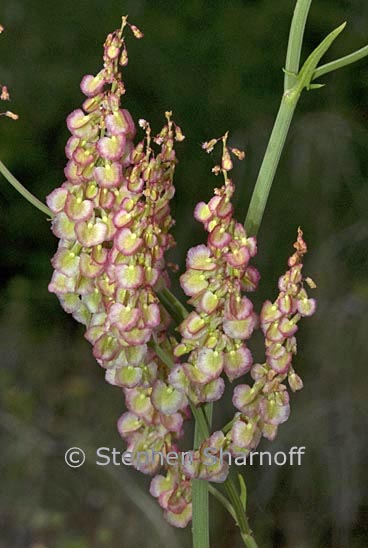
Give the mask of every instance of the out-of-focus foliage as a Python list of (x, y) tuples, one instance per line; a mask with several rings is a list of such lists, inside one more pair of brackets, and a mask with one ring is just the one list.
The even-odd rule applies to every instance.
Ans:
[[(310, 248), (306, 269), (318, 283), (319, 312), (301, 331), (297, 368), (305, 380), (305, 389), (292, 399), (292, 415), (274, 444), (262, 443), (263, 450), (288, 450), (293, 446), (307, 446), (302, 467), (249, 467), (243, 471), (248, 482), (250, 518), (262, 548), (361, 548), (368, 544), (366, 479), (368, 280), (368, 161), (368, 61), (364, 61), (324, 78), (326, 88), (303, 95), (270, 198), (259, 239), (258, 265), (263, 275), (258, 300), (275, 296), (278, 275), (283, 271), (298, 224), (302, 226)], [(0, 127), (0, 157), (40, 199), (63, 181), (66, 115), (81, 104), (79, 85), (82, 75), (99, 69), (104, 36), (119, 25), (121, 15), (126, 13), (145, 33), (144, 41), (129, 40), (130, 63), (126, 70), (127, 106), (135, 117), (147, 118), (157, 130), (162, 125), (164, 110), (172, 109), (187, 138), (179, 147), (175, 205), (177, 249), (172, 256), (183, 267), (184, 249), (204, 238), (191, 213), (199, 198), (208, 199), (218, 180), (209, 173), (216, 160), (203, 154), (199, 143), (231, 129), (231, 143), (247, 151), (246, 160), (235, 168), (238, 216), (243, 219), (281, 94), (284, 57), (294, 0), (128, 1), (66, 0), (50, 4), (34, 0), (2, 0), (0, 20), (7, 30), (0, 40), (0, 73), (13, 95), (12, 109), (21, 115), (17, 123), (3, 118)], [(0, 441), (1, 447), (0, 548), (114, 548), (139, 546), (189, 547), (189, 532), (171, 531), (147, 491), (148, 481), (127, 467), (96, 467), (94, 453), (99, 446), (123, 448), (114, 424), (124, 408), (119, 390), (104, 383), (103, 372), (94, 361), (80, 328), (65, 315), (46, 287), (52, 271), (49, 262), (56, 245), (46, 220), (0, 179), (1, 274), (0, 305)], [(362, 0), (321, 0), (313, 5), (307, 28), (306, 54), (332, 29), (346, 19), (349, 25), (328, 55), (338, 57), (368, 43), (368, 3)], [(213, 547), (239, 546), (238, 533), (226, 514), (213, 502)], [(87, 450), (87, 465), (73, 471), (64, 464), (64, 451), (74, 444)], [(232, 413), (230, 402), (219, 411), (222, 420)]]

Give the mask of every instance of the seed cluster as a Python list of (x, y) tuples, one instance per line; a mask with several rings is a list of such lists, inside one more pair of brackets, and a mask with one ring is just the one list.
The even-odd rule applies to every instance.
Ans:
[[(211, 170), (225, 179), (208, 203), (199, 202), (193, 215), (203, 226), (207, 234), (207, 241), (190, 249), (180, 282), (192, 310), (177, 329), (177, 336), (172, 335), (171, 318), (160, 303), (157, 293), (170, 285), (165, 254), (175, 243), (170, 231), (173, 225), (169, 204), (175, 193), (173, 182), (176, 159), (174, 143), (184, 139), (181, 129), (172, 120), (172, 112), (166, 112), (166, 122), (159, 134), (152, 136), (148, 121), (138, 120), (145, 137), (136, 143), (136, 126), (131, 115), (120, 103), (126, 90), (119, 69), (127, 65), (128, 57), (123, 31), (128, 26), (138, 39), (143, 34), (124, 17), (121, 28), (108, 36), (104, 46), (103, 67), (97, 75), (85, 75), (80, 87), (86, 97), (81, 108), (71, 113), (66, 122), (71, 134), (66, 147), (65, 182), (48, 196), (47, 203), (53, 213), (52, 230), (59, 239), (58, 249), (52, 260), (54, 272), (48, 289), (57, 295), (63, 308), (86, 327), (85, 337), (91, 343), (96, 360), (105, 370), (106, 380), (123, 391), (127, 410), (118, 420), (118, 430), (131, 453), (181, 454), (177, 444), (183, 435), (183, 422), (190, 419), (189, 403), (195, 406), (219, 400), (224, 392), (226, 379), (231, 383), (249, 373), (254, 384), (237, 384), (233, 391), (233, 403), (237, 411), (230, 425), (211, 434), (190, 457), (165, 466), (166, 475), (160, 474), (160, 458), (131, 460), (140, 471), (154, 476), (150, 491), (162, 507), (169, 523), (184, 528), (191, 519), (191, 480), (199, 478), (222, 483), (228, 475), (228, 463), (222, 459), (206, 462), (206, 450), (245, 455), (256, 448), (262, 437), (274, 440), (279, 425), (287, 420), (290, 410), (286, 379), (292, 391), (302, 389), (302, 381), (293, 368), (292, 359), (296, 352), (296, 333), (300, 318), (314, 314), (315, 301), (308, 297), (306, 286), (315, 287), (314, 283), (302, 275), (303, 257), (307, 250), (300, 228), (288, 269), (279, 281), (279, 294), (274, 302), (266, 301), (258, 316), (249, 295), (257, 289), (260, 276), (252, 262), (257, 252), (257, 242), (234, 217), (232, 199), (235, 188), (229, 176), (233, 157), (244, 159), (244, 152), (228, 146), (228, 135), (203, 143), (204, 150), (211, 153), (218, 142), (222, 143), (221, 162)], [(265, 338), (265, 362), (255, 363), (247, 342), (255, 330), (260, 328)]]

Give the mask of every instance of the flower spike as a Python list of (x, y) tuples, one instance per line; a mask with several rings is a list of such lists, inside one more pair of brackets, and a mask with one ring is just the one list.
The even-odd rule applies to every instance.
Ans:
[(248, 264), (256, 252), (256, 243), (254, 238), (248, 238), (242, 226), (233, 219), (233, 207), (230, 201), (234, 191), (234, 186), (228, 174), (232, 167), (231, 152), (227, 145), (228, 132), (223, 137), (211, 140), (201, 145), (204, 150), (210, 153), (218, 142), (222, 140), (222, 152), (221, 165), (217, 169), (223, 173), (224, 185), (219, 189), (215, 189), (215, 195), (207, 204), (202, 202), (195, 208), (195, 216), (204, 226), (208, 234), (207, 244), (194, 247), (189, 250), (187, 256), (187, 269), (180, 279), (183, 290), (191, 298), (189, 302), (196, 308), (181, 324), (180, 329), (182, 339), (175, 351), (176, 355), (190, 353), (182, 369), (189, 382), (183, 383), (183, 389), (195, 403), (218, 400), (223, 392), (223, 381), (220, 377), (224, 372), (231, 381), (249, 371), (252, 364), (251, 354), (245, 343), (258, 323), (251, 301), (242, 292), (255, 288), (248, 283), (251, 277), (257, 285), (259, 276), (257, 271)]
[[(81, 89), (86, 98), (81, 108), (73, 111), (66, 121), (71, 135), (65, 150), (68, 161), (65, 170), (66, 181), (48, 196), (47, 203), (54, 215), (51, 229), (61, 242), (52, 261), (55, 270), (48, 289), (57, 295), (63, 308), (86, 327), (85, 337), (92, 345), (95, 359), (106, 371), (106, 381), (124, 390), (128, 411), (119, 420), (118, 429), (134, 456), (147, 449), (166, 453), (175, 448), (174, 443), (181, 437), (184, 418), (188, 416), (186, 395), (168, 384), (168, 367), (153, 350), (154, 342), (163, 343), (172, 355), (173, 342), (167, 334), (168, 320), (156, 294), (157, 287), (165, 287), (169, 283), (164, 254), (176, 244), (170, 232), (174, 222), (170, 214), (170, 201), (174, 195), (173, 177), (177, 160), (174, 148), (175, 141), (181, 141), (185, 137), (172, 120), (172, 112), (165, 113), (166, 123), (158, 135), (152, 136), (149, 122), (139, 121), (145, 133), (141, 141), (135, 142), (136, 127), (131, 115), (120, 103), (126, 89), (119, 68), (128, 64), (124, 30), (128, 25), (136, 38), (143, 37), (141, 31), (124, 17), (121, 28), (109, 34), (104, 44), (103, 67), (96, 75), (85, 75), (81, 82)], [(179, 525), (190, 520), (190, 504), (185, 507), (169, 505), (167, 517)], [(152, 474), (158, 471), (161, 462), (141, 463), (134, 459), (135, 467), (145, 473)]]

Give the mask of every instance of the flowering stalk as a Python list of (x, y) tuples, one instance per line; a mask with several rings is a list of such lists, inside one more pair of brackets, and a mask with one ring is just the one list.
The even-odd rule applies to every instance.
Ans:
[[(103, 67), (97, 75), (86, 75), (80, 86), (86, 97), (81, 109), (74, 110), (66, 121), (71, 135), (66, 147), (65, 182), (47, 197), (48, 208), (25, 189), (0, 162), (0, 171), (27, 200), (52, 218), (52, 230), (61, 241), (52, 262), (55, 270), (48, 289), (57, 295), (64, 309), (86, 327), (86, 338), (92, 344), (94, 357), (106, 371), (106, 380), (121, 389), (128, 410), (118, 420), (118, 429), (133, 456), (149, 449), (164, 454), (177, 453), (185, 422), (190, 418), (189, 407), (195, 420), (194, 458), (162, 466), (157, 460), (135, 466), (144, 473), (153, 474), (150, 491), (162, 507), (167, 520), (174, 526), (185, 527), (193, 518), (193, 548), (209, 548), (208, 490), (218, 499), (235, 519), (245, 547), (257, 547), (246, 517), (246, 488), (242, 479), (238, 489), (229, 475), (229, 462), (205, 463), (204, 456), (209, 448), (244, 458), (258, 446), (262, 437), (273, 440), (280, 425), (288, 419), (290, 411), (288, 388), (295, 392), (304, 386), (291, 363), (296, 353), (296, 334), (301, 318), (314, 314), (315, 302), (306, 292), (316, 284), (302, 274), (303, 258), (307, 250), (300, 228), (286, 272), (279, 280), (277, 298), (265, 302), (258, 316), (248, 295), (257, 288), (259, 274), (251, 262), (257, 251), (255, 236), (259, 229), (266, 203), (296, 106), (303, 90), (322, 87), (312, 83), (318, 77), (361, 58), (368, 53), (367, 48), (319, 68), (319, 61), (346, 24), (331, 32), (308, 58), (299, 72), (299, 64), (304, 30), (311, 0), (298, 0), (292, 22), (285, 68), (285, 90), (249, 208), (245, 228), (234, 219), (231, 200), (235, 188), (230, 176), (233, 156), (243, 160), (244, 153), (228, 146), (228, 134), (203, 144), (203, 148), (210, 153), (218, 142), (222, 143), (221, 163), (212, 170), (225, 179), (208, 203), (199, 202), (194, 214), (207, 233), (207, 242), (188, 250), (186, 271), (179, 280), (193, 310), (189, 313), (170, 291), (166, 251), (175, 244), (170, 232), (173, 222), (170, 213), (170, 201), (174, 194), (173, 179), (176, 160), (174, 143), (185, 138), (168, 111), (163, 129), (155, 137), (148, 122), (138, 121), (145, 137), (136, 143), (136, 126), (129, 112), (120, 105), (126, 89), (119, 70), (129, 62), (123, 31), (128, 27), (138, 39), (144, 35), (123, 16), (121, 28), (108, 35), (104, 48)], [(211, 432), (212, 403), (222, 398), (226, 381), (230, 382), (249, 373), (252, 384), (240, 383), (233, 390), (234, 418), (220, 430)], [(262, 363), (255, 363), (246, 342), (259, 326), (264, 334), (265, 356)], [(172, 319), (179, 327), (180, 341), (171, 335), (169, 329)], [(227, 498), (213, 486), (208, 482), (224, 483)], [(1, 100), (9, 100), (7, 88), (2, 85)], [(16, 119), (16, 115), (8, 111), (4, 115)]]
[(344, 23), (328, 35), (310, 55), (299, 72), (299, 63), (306, 19), (312, 0), (298, 0), (295, 10), (290, 33), (285, 70), (285, 87), (280, 106), (266, 151), (261, 166), (248, 210), (245, 222), (245, 226), (249, 234), (256, 235), (260, 226), (267, 201), (297, 104), (304, 89), (310, 90), (322, 88), (324, 85), (311, 83), (316, 79), (325, 74), (354, 62), (368, 55), (368, 46), (340, 60), (328, 64), (318, 68), (318, 64), (339, 34), (344, 30), (346, 23)]
[[(289, 269), (279, 281), (279, 296), (273, 303), (266, 301), (258, 320), (251, 301), (244, 293), (255, 291), (259, 278), (258, 271), (249, 263), (257, 250), (255, 237), (248, 237), (242, 225), (234, 220), (231, 199), (235, 187), (228, 175), (232, 167), (231, 152), (241, 159), (244, 153), (227, 147), (227, 133), (222, 139), (213, 139), (202, 146), (209, 152), (221, 140), (223, 145), (221, 164), (212, 168), (215, 174), (223, 173), (224, 181), (223, 187), (215, 189), (215, 196), (207, 203), (200, 202), (195, 209), (195, 218), (202, 223), (208, 233), (207, 244), (190, 249), (187, 256), (187, 269), (180, 279), (182, 287), (194, 309), (180, 324), (181, 341), (173, 351), (176, 357), (186, 356), (183, 363), (174, 366), (169, 375), (169, 382), (175, 389), (183, 391), (195, 405), (220, 399), (224, 389), (224, 374), (230, 382), (250, 372), (254, 382), (253, 386), (241, 384), (234, 389), (233, 404), (238, 411), (229, 425), (211, 435), (198, 424), (196, 432), (200, 431), (200, 444), (194, 454), (194, 461), (184, 463), (183, 471), (193, 482), (194, 525), (193, 534), (194, 547), (203, 546), (207, 539), (205, 532), (206, 511), (206, 492), (204, 480), (220, 483), (224, 482), (230, 505), (226, 505), (231, 514), (235, 514), (245, 546), (257, 546), (249, 527), (241, 497), (228, 476), (229, 468), (221, 459), (212, 464), (206, 463), (204, 457), (208, 448), (234, 455), (246, 455), (257, 447), (262, 437), (273, 440), (277, 434), (278, 426), (287, 420), (290, 412), (289, 398), (285, 382), (287, 378), (292, 391), (302, 388), (302, 380), (296, 375), (291, 362), (296, 350), (295, 335), (300, 318), (314, 313), (315, 301), (308, 298), (303, 282), (314, 288), (313, 282), (302, 277), (302, 259), (307, 249), (300, 229), (294, 252), (288, 263)], [(266, 359), (263, 364), (255, 364), (246, 343), (259, 323), (264, 333)]]

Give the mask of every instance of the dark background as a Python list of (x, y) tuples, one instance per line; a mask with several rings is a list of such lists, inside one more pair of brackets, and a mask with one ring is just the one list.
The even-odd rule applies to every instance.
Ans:
[[(304, 94), (295, 117), (259, 235), (258, 265), (263, 276), (256, 302), (275, 297), (277, 277), (284, 271), (298, 225), (302, 226), (310, 249), (305, 271), (317, 281), (318, 313), (303, 324), (299, 334), (299, 353), (294, 364), (306, 383), (303, 391), (292, 397), (292, 414), (274, 443), (262, 442), (263, 450), (288, 450), (292, 446), (307, 446), (302, 467), (248, 467), (244, 471), (249, 491), (249, 516), (261, 548), (362, 548), (368, 545), (367, 516), (367, 375), (368, 281), (367, 277), (368, 201), (368, 60), (323, 78), (326, 88)], [(215, 160), (201, 151), (200, 142), (231, 130), (231, 143), (246, 149), (247, 157), (232, 173), (237, 184), (236, 205), (238, 219), (243, 219), (282, 92), (283, 66), (294, 0), (131, 1), (64, 0), (60, 2), (2, 0), (0, 18), (7, 31), (0, 38), (0, 77), (12, 92), (11, 108), (21, 116), (17, 122), (0, 118), (0, 158), (33, 193), (42, 199), (64, 180), (65, 117), (82, 103), (79, 83), (83, 75), (100, 69), (102, 46), (106, 34), (120, 25), (120, 16), (126, 13), (145, 33), (144, 41), (128, 40), (130, 63), (124, 74), (128, 92), (124, 103), (136, 119), (144, 117), (159, 131), (165, 110), (172, 109), (187, 138), (177, 148), (180, 161), (176, 176), (177, 195), (174, 202), (178, 248), (171, 257), (183, 267), (184, 250), (205, 238), (191, 214), (198, 199), (208, 200), (218, 181), (210, 172)], [(155, 500), (148, 494), (149, 479), (126, 467), (96, 467), (94, 456), (97, 446), (124, 448), (116, 430), (116, 420), (123, 411), (121, 391), (106, 384), (80, 326), (67, 316), (46, 288), (51, 274), (50, 259), (58, 245), (43, 214), (32, 208), (1, 177), (0, 184), (0, 362), (0, 548), (131, 548), (136, 546), (182, 548), (190, 546), (190, 528), (181, 532), (168, 527)], [(368, 43), (368, 3), (363, 0), (315, 0), (307, 26), (305, 56), (331, 30), (347, 19), (349, 25), (325, 59), (337, 58)], [(212, 547), (240, 547), (237, 530), (215, 501), (212, 505)], [(64, 451), (75, 444), (87, 452), (87, 464), (73, 471), (64, 464)], [(220, 407), (222, 422), (232, 414), (230, 401)]]

